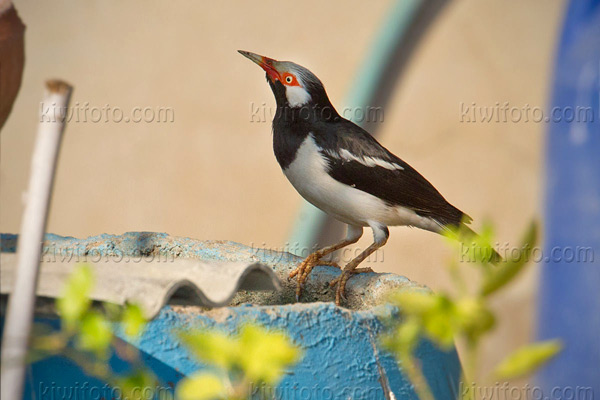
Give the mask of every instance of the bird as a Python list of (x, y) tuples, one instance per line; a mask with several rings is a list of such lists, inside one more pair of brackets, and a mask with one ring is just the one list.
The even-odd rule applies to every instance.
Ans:
[(266, 72), (266, 79), (274, 95), (277, 107), (272, 123), (273, 145), (275, 156), (285, 176), (302, 197), (329, 215), (347, 225), (347, 234), (342, 241), (319, 249), (312, 253), (289, 275), (289, 279), (296, 277), (296, 297), (298, 301), (310, 273), (316, 265), (337, 265), (322, 259), (330, 254), (359, 241), (365, 227), (373, 231), (373, 243), (343, 267), (339, 276), (329, 284), (336, 287), (335, 302), (338, 307), (345, 298), (345, 287), (349, 278), (357, 273), (372, 272), (371, 268), (357, 268), (363, 260), (386, 244), (390, 226), (410, 226), (437, 233), (443, 233), (470, 224), (472, 218), (448, 202), (432, 184), (411, 166), (384, 147), (369, 133), (354, 123), (340, 116), (332, 104), (320, 79), (308, 69), (290, 61), (280, 61), (243, 50), (238, 52), (260, 66)]

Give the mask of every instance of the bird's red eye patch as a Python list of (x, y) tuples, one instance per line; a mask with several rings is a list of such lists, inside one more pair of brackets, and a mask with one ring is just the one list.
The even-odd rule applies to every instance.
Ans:
[(296, 78), (293, 74), (289, 73), (284, 73), (282, 77), (282, 82), (284, 85), (293, 86), (300, 86)]

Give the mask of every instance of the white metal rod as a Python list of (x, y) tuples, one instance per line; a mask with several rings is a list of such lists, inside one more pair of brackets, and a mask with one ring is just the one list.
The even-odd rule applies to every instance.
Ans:
[(65, 118), (72, 90), (70, 85), (61, 81), (47, 81), (43, 108), (47, 111), (41, 116), (32, 159), (29, 185), (17, 249), (18, 261), (14, 288), (9, 298), (2, 343), (1, 383), (1, 399), (6, 400), (22, 400), (25, 371), (25, 364), (34, 312), (35, 295), (43, 242), (58, 153), (65, 125)]

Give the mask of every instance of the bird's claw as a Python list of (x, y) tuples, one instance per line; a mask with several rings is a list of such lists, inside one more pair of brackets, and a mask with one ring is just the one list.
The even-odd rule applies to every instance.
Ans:
[(296, 301), (299, 301), (302, 291), (304, 288), (304, 284), (313, 268), (318, 264), (318, 257), (313, 253), (306, 258), (297, 268), (288, 275), (288, 281), (295, 277), (296, 277), (297, 281), (296, 292)]
[(374, 271), (368, 267), (363, 268), (347, 269), (343, 269), (336, 263), (332, 261), (320, 261), (318, 255), (313, 253), (306, 258), (299, 266), (288, 275), (288, 281), (289, 281), (296, 276), (297, 281), (295, 297), (297, 302), (299, 301), (306, 282), (313, 268), (318, 265), (326, 265), (335, 267), (342, 270), (341, 274), (335, 279), (330, 282), (329, 286), (333, 288), (337, 285), (336, 294), (336, 305), (340, 305), (342, 300), (346, 301), (345, 289), (346, 283), (351, 276), (355, 274)]
[(349, 278), (352, 274), (352, 272), (347, 270), (343, 270), (341, 274), (336, 278), (330, 282), (330, 287), (337, 286), (335, 297), (335, 304), (340, 307), (342, 299), (345, 303), (347, 300), (345, 294), (345, 289), (346, 283)]
[(304, 283), (302, 283), (298, 282), (297, 284), (295, 298), (296, 298), (296, 302), (298, 302), (300, 301), (300, 297), (303, 289), (304, 289)]
[(351, 276), (357, 274), (362, 273), (375, 272), (369, 267), (363, 268), (356, 268), (352, 270), (342, 270), (342, 273), (336, 278), (329, 283), (330, 287), (338, 286), (336, 290), (335, 304), (340, 307), (341, 301), (342, 299), (345, 303), (347, 300), (345, 293), (346, 284), (348, 280)]

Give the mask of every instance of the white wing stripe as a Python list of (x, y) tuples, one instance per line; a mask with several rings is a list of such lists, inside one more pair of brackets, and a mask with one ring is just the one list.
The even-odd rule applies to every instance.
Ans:
[(378, 166), (386, 169), (393, 170), (403, 170), (403, 167), (395, 163), (388, 161), (383, 160), (379, 158), (368, 156), (356, 156), (346, 149), (341, 149), (339, 153), (329, 150), (326, 152), (331, 156), (338, 159), (342, 159), (346, 161), (355, 161), (360, 163), (368, 167), (374, 167)]

